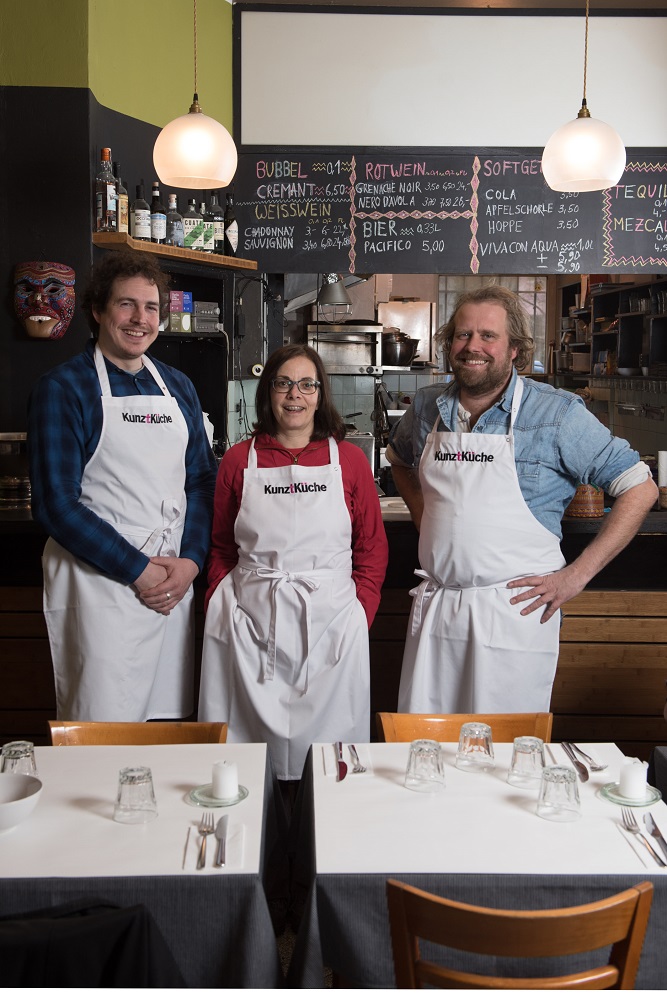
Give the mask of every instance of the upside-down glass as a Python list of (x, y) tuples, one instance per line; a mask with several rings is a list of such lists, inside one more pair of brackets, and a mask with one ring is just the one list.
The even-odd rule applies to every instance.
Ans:
[(539, 787), (545, 762), (543, 741), (539, 738), (530, 736), (514, 738), (512, 758), (507, 780), (512, 785), (519, 787)]
[(577, 820), (581, 814), (580, 799), (576, 773), (573, 768), (566, 766), (550, 766), (543, 769), (537, 807), (537, 814), (546, 819), (559, 822), (567, 822)]
[(36, 768), (33, 743), (28, 741), (14, 741), (3, 745), (0, 767), (0, 772), (5, 773), (23, 774), (37, 777), (38, 773)]
[(461, 770), (466, 770), (476, 772), (482, 772), (494, 768), (495, 764), (491, 727), (485, 723), (477, 722), (468, 722), (461, 726), (458, 749), (456, 755), (456, 767)]
[(143, 766), (121, 768), (119, 772), (118, 789), (113, 818), (117, 822), (129, 824), (148, 823), (157, 816), (157, 806), (154, 793), (151, 769)]
[(440, 792), (444, 786), (445, 782), (443, 759), (441, 747), (439, 743), (435, 741), (422, 739), (413, 741), (410, 746), (408, 761), (405, 778), (405, 787), (411, 790), (422, 792)]

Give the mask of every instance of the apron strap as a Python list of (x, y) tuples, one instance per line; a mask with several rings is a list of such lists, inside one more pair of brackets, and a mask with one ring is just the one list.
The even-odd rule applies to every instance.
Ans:
[(258, 577), (273, 580), (273, 584), (270, 591), (271, 603), (271, 613), (268, 642), (267, 658), (262, 675), (262, 681), (272, 680), (275, 673), (276, 652), (278, 647), (277, 624), (278, 620), (277, 611), (277, 598), (279, 590), (285, 585), (290, 585), (301, 601), (305, 614), (306, 638), (306, 656), (301, 668), (304, 672), (302, 695), (306, 694), (308, 689), (308, 676), (311, 630), (311, 610), (310, 593), (319, 589), (319, 583), (315, 579), (303, 576), (262, 567), (255, 567), (254, 571)]
[(424, 571), (420, 569), (416, 569), (413, 574), (423, 578), (422, 583), (409, 592), (409, 596), (416, 598), (413, 604), (410, 627), (412, 636), (416, 635), (420, 629), (425, 608), (432, 597), (441, 586), (435, 581)]
[[(101, 393), (103, 397), (112, 397), (108, 373), (103, 354), (97, 342), (94, 349), (94, 361), (101, 389)], [(167, 388), (162, 377), (155, 365), (147, 355), (144, 355), (142, 359), (143, 364), (147, 369), (154, 379), (164, 396), (171, 398), (171, 394)]]
[(160, 527), (156, 527), (139, 551), (150, 551), (157, 540), (161, 535), (162, 539), (157, 555), (175, 555), (175, 547), (172, 542), (172, 535), (183, 527), (185, 519), (186, 502), (181, 502), (180, 507), (174, 499), (167, 499), (162, 502), (162, 515), (166, 522)]

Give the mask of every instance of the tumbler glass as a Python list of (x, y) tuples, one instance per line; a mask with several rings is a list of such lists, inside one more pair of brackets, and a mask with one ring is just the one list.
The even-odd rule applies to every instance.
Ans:
[(33, 743), (28, 741), (14, 741), (3, 745), (2, 750), (0, 772), (7, 773), (21, 774), (38, 777), (38, 773), (36, 768)]
[(543, 818), (554, 821), (565, 822), (577, 820), (581, 814), (580, 799), (576, 773), (573, 768), (566, 766), (550, 766), (543, 769), (537, 807), (537, 814)]
[(439, 743), (431, 740), (422, 739), (411, 742), (405, 780), (405, 788), (419, 792), (440, 792), (444, 786), (445, 781), (442, 751)]
[(490, 770), (495, 766), (491, 727), (485, 723), (477, 722), (469, 722), (463, 724), (460, 731), (459, 744), (456, 756), (456, 765), (457, 769), (479, 772)]
[(539, 787), (545, 762), (543, 741), (537, 737), (523, 736), (514, 739), (512, 758), (507, 780), (512, 785), (519, 787)]
[(119, 772), (117, 797), (114, 810), (114, 820), (121, 823), (131, 824), (146, 823), (157, 817), (157, 807), (154, 793), (151, 769), (143, 766), (123, 767)]

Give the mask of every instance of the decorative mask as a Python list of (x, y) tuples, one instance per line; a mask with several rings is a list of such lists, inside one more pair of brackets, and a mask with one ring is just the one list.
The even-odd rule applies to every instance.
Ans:
[(14, 278), (15, 284), (14, 302), (16, 315), (29, 336), (36, 339), (58, 339), (63, 336), (69, 325), (73, 314), (75, 302), (75, 272), (70, 266), (55, 262), (31, 261), (16, 265)]

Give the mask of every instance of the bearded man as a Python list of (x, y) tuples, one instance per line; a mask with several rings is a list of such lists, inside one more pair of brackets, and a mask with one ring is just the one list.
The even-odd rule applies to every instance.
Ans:
[[(658, 494), (649, 469), (625, 440), (614, 437), (585, 407), (579, 396), (517, 375), (530, 361), (534, 344), (519, 297), (499, 285), (461, 294), (451, 318), (439, 335), (454, 375), (454, 381), (420, 390), (392, 434), (387, 452), (396, 486), (406, 502), (419, 533), (420, 584), (412, 593), (414, 599), (403, 661), (398, 709), (402, 712), (476, 713), (548, 711), (557, 661), (561, 605), (574, 597), (633, 538)], [(579, 484), (595, 484), (615, 499), (612, 510), (590, 545), (568, 566), (560, 550), (561, 519)]]

